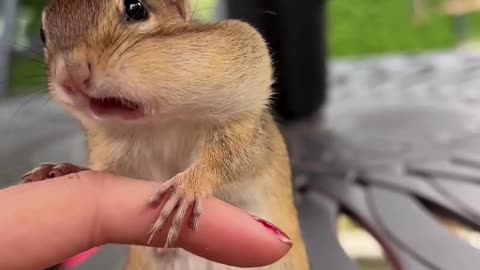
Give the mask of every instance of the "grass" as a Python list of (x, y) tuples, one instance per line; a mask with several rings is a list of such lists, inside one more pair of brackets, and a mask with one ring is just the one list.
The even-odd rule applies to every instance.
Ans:
[(449, 48), (455, 45), (455, 38), (451, 29), (450, 19), (436, 12), (439, 6), (431, 8), (429, 17), (425, 24), (416, 26), (412, 23), (410, 1), (388, 0), (331, 0), (329, 4), (329, 42), (330, 54), (334, 57), (357, 56), (398, 52), (419, 52), (428, 50)]
[[(329, 53), (334, 58), (366, 56), (376, 54), (404, 52), (414, 53), (432, 50), (445, 49), (455, 46), (455, 38), (451, 26), (450, 18), (441, 15), (432, 7), (431, 15), (426, 23), (416, 26), (411, 23), (410, 10), (410, 1), (388, 0), (326, 0), (328, 4), (329, 12), (328, 39)], [(26, 59), (14, 58), (12, 67), (11, 88), (13, 94), (23, 94), (33, 88), (39, 88), (40, 78), (31, 76), (42, 74), (41, 66), (37, 65)], [(195, 13), (197, 18), (209, 20), (214, 17), (216, 0), (199, 0), (195, 5)], [(469, 18), (469, 25), (480, 25), (480, 16), (476, 15)], [(472, 28), (472, 34), (476, 36), (480, 35), (480, 29)], [(36, 29), (35, 25), (30, 29)]]

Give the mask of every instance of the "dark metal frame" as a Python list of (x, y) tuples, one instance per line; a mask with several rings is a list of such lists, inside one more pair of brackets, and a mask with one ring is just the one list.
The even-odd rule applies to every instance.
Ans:
[(300, 1), (282, 0), (227, 0), (227, 16), (249, 22), (253, 25), (263, 34), (270, 46), (275, 65), (277, 80), (275, 85), (276, 97), (275, 108), (278, 114), (285, 119), (290, 120), (307, 117), (321, 109), (327, 99), (327, 69), (326, 65), (327, 59), (326, 32), (326, 6), (327, 2), (323, 0), (304, 0)]

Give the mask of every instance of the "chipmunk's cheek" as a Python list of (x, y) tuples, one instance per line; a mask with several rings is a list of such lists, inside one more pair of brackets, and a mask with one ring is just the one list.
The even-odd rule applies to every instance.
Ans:
[(49, 78), (50, 81), (49, 86), (49, 90), (52, 97), (58, 102), (69, 105), (73, 105), (74, 104), (74, 100), (72, 98), (62, 86), (58, 83), (58, 79), (55, 75), (55, 67), (53, 67), (50, 73)]
[(55, 83), (52, 83), (51, 89), (50, 89), (52, 97), (56, 99), (57, 101), (71, 105), (73, 105), (73, 101), (70, 95), (68, 95), (64, 89), (59, 85)]

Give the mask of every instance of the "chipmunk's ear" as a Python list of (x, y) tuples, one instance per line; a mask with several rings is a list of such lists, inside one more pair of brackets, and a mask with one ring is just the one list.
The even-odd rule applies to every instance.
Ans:
[(167, 0), (171, 3), (170, 4), (175, 6), (184, 20), (186, 21), (184, 22), (189, 22), (191, 19), (192, 13), (191, 11), (190, 0)]

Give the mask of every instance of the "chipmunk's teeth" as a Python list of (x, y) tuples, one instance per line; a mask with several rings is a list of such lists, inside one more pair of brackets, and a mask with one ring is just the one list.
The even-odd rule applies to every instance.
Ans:
[(96, 115), (103, 116), (121, 116), (129, 118), (132, 117), (143, 116), (144, 114), (141, 104), (126, 99), (115, 97), (104, 97), (100, 98), (90, 98), (90, 106), (92, 110)]

